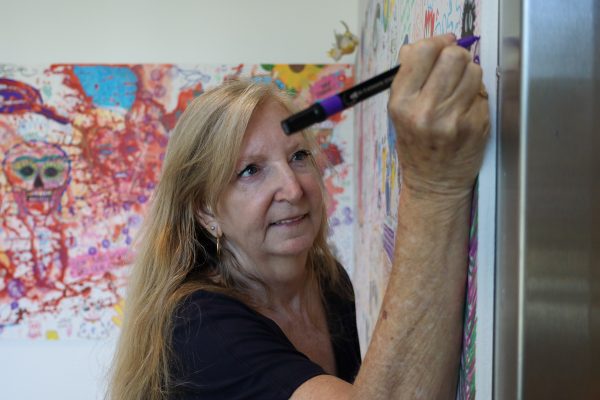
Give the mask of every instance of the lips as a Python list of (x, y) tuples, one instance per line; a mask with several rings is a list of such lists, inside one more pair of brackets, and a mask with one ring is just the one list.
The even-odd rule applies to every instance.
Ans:
[(308, 214), (302, 214), (302, 215), (294, 217), (279, 220), (270, 224), (270, 225), (277, 226), (292, 224), (300, 221), (305, 218)]

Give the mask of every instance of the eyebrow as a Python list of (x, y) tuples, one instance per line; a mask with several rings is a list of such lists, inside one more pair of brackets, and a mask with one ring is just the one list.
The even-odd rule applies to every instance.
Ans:
[(37, 157), (27, 156), (20, 156), (13, 160), (13, 163), (18, 162), (24, 161), (41, 162), (45, 162), (57, 160), (62, 160), (66, 158), (66, 157), (58, 155), (48, 155), (46, 156)]
[[(236, 162), (236, 166), (241, 163), (245, 163), (251, 161), (259, 161), (264, 158), (263, 154), (263, 149), (266, 149), (265, 152), (270, 153), (268, 146), (261, 146), (260, 150), (256, 152), (251, 152), (248, 154), (240, 154), (240, 156)], [(290, 145), (286, 145), (285, 149), (286, 153), (290, 153), (299, 149), (304, 148), (308, 148), (309, 144), (306, 140), (302, 138), (302, 140), (294, 140)]]

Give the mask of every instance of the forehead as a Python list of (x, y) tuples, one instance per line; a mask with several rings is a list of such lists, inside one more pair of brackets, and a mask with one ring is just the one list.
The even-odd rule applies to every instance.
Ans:
[(305, 138), (300, 134), (290, 135), (286, 135), (281, 127), (281, 121), (291, 114), (283, 105), (278, 102), (273, 100), (269, 100), (256, 108), (250, 120), (244, 135), (241, 152), (242, 157), (259, 152), (268, 151), (278, 147), (292, 148), (307, 144)]
[(6, 158), (7, 162), (12, 162), (18, 159), (21, 159), (25, 157), (29, 158), (44, 159), (48, 158), (57, 159), (66, 158), (66, 154), (61, 150), (53, 145), (43, 142), (29, 142), (27, 143), (20, 143), (12, 147), (8, 152)]

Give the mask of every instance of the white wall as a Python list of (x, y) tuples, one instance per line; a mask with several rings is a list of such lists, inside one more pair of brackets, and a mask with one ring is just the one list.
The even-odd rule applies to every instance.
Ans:
[[(356, 34), (359, 1), (353, 0), (80, 0), (0, 0), (2, 35), (0, 42), (0, 62), (31, 63), (161, 62), (174, 63), (233, 63), (237, 62), (256, 63), (276, 62), (289, 63), (324, 63), (333, 61), (326, 57), (326, 52), (334, 41), (333, 30), (344, 31), (340, 21), (345, 20)], [(351, 63), (355, 60), (347, 55), (342, 61)]]
[[(0, 63), (35, 64), (62, 63), (278, 63), (323, 63), (332, 62), (325, 54), (334, 41), (333, 30), (343, 32), (340, 20), (347, 22), (353, 32), (357, 34), (358, 0), (98, 0), (94, 2), (87, 0), (0, 0), (2, 36), (0, 43)], [(102, 398), (105, 373), (112, 353), (113, 343), (73, 341), (6, 341), (0, 342), (0, 398), (7, 399), (85, 400)], [(354, 63), (354, 57), (346, 56), (341, 62)]]

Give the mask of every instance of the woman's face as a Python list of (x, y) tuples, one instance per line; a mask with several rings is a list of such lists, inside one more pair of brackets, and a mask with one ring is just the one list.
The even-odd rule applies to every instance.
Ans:
[(279, 257), (289, 257), (306, 256), (314, 241), (319, 230), (322, 219), (322, 197), (319, 174), (312, 161), (308, 144), (301, 134), (287, 136), (283, 133), (280, 122), (290, 114), (283, 106), (273, 100), (263, 104), (256, 109), (246, 130), (240, 155), (235, 164), (235, 176), (225, 190), (218, 204), (217, 211), (217, 218), (226, 241), (237, 257), (245, 257), (258, 266)]

